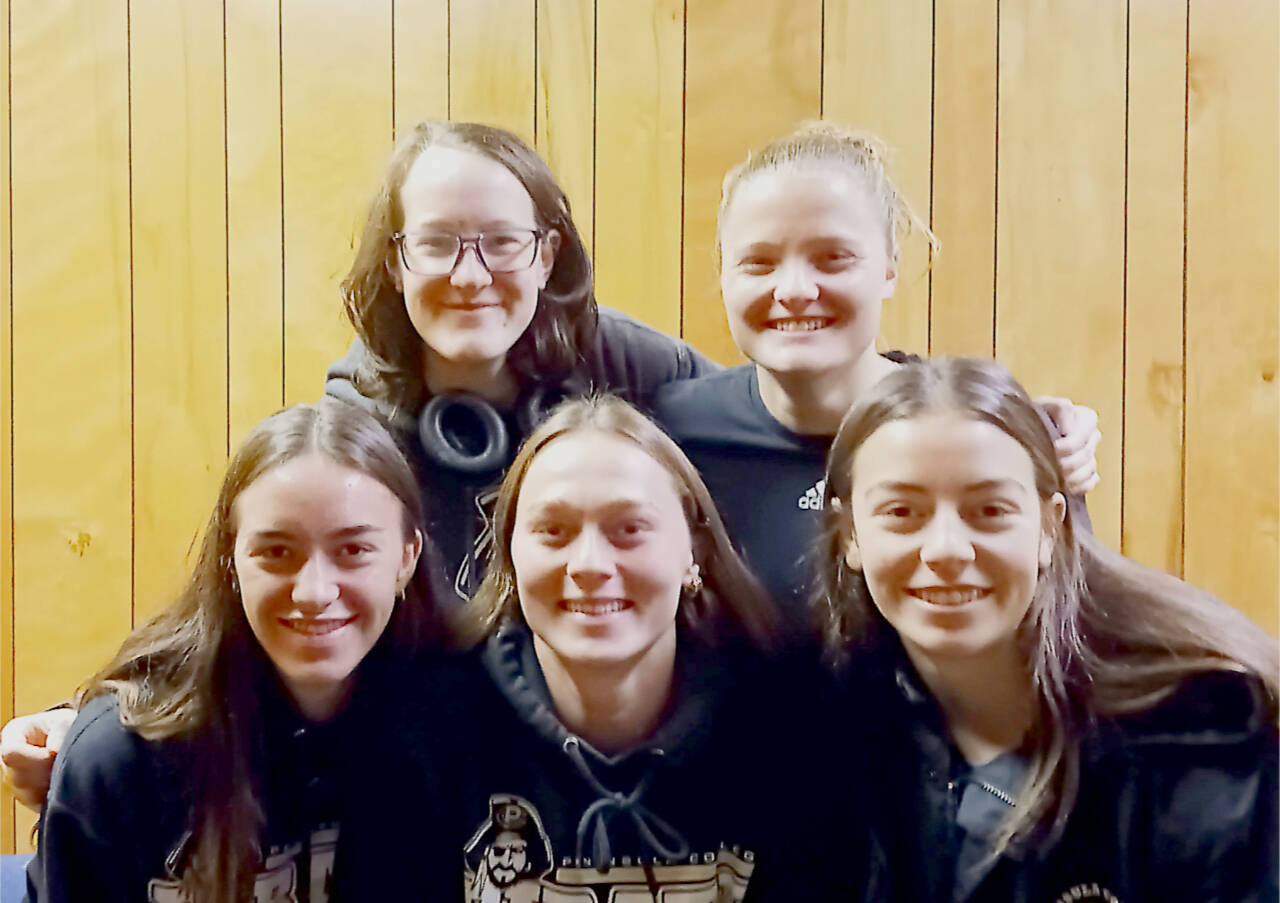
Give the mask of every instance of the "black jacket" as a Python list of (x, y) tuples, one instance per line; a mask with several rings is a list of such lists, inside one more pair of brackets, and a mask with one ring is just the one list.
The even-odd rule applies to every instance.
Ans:
[[(1123, 903), (1228, 903), (1277, 900), (1277, 734), (1253, 680), (1226, 673), (1191, 678), (1175, 696), (1147, 713), (1101, 721), (1084, 741), (1079, 796), (1059, 839), (1046, 849), (1014, 849), (995, 861), (966, 899), (975, 903), (1060, 903), (1116, 901)], [(874, 796), (878, 833), (885, 853), (884, 880), (896, 901), (956, 900), (953, 885), (960, 845), (956, 814), (968, 767), (949, 741), (939, 708), (905, 662), (872, 681), (872, 698), (883, 704), (872, 748), (873, 779), (863, 783)]]
[[(389, 423), (416, 469), (427, 505), (429, 534), (443, 556), (444, 568), (456, 589), (459, 603), (473, 593), (483, 573), (487, 541), (483, 513), (520, 443), (557, 401), (593, 392), (615, 393), (642, 407), (647, 405), (658, 387), (672, 381), (689, 379), (717, 371), (719, 367), (688, 345), (619, 312), (600, 307), (596, 335), (575, 369), (564, 378), (525, 385), (512, 410), (500, 414), (508, 440), (505, 452), (497, 456), (493, 466), (474, 471), (449, 466), (424, 453), (418, 434), (418, 412), (403, 412), (361, 395), (353, 379), (369, 353), (358, 339), (343, 358), (331, 365), (326, 375), (325, 393), (373, 410)], [(462, 448), (485, 447), (478, 430), (479, 422), (460, 410), (445, 428)]]

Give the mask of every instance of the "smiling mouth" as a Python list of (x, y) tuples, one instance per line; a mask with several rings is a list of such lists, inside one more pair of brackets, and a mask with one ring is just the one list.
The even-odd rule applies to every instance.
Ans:
[(766, 328), (777, 331), (792, 332), (807, 332), (819, 330), (832, 325), (836, 320), (831, 317), (799, 317), (795, 318), (772, 319), (766, 322)]
[(332, 633), (354, 622), (355, 616), (345, 618), (331, 618), (317, 619), (295, 618), (282, 618), (278, 619), (281, 624), (290, 630), (309, 637), (322, 636)]
[(632, 607), (632, 603), (623, 599), (564, 599), (559, 604), (560, 608), (569, 612), (591, 616), (600, 616), (615, 613)]
[(974, 601), (987, 595), (991, 592), (990, 588), (967, 586), (965, 587), (935, 587), (913, 588), (907, 590), (908, 594), (920, 599), (928, 604), (941, 607), (958, 607)]

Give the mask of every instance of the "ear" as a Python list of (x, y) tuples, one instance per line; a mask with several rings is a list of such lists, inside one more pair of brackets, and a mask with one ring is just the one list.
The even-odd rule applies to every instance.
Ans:
[(403, 293), (402, 275), (400, 271), (400, 261), (397, 247), (393, 244), (384, 258), (384, 266), (397, 292)]
[(896, 252), (887, 260), (885, 278), (886, 282), (885, 287), (885, 293), (882, 300), (886, 300), (892, 297), (896, 290), (896, 282), (898, 274), (898, 258)]
[(1039, 565), (1042, 569), (1048, 567), (1052, 560), (1053, 549), (1060, 535), (1060, 530), (1065, 520), (1067, 503), (1062, 493), (1056, 493), (1045, 503), (1044, 516), (1044, 524), (1039, 543)]
[(404, 543), (401, 563), (396, 575), (398, 591), (403, 591), (410, 581), (413, 575), (423, 547), (423, 537), (420, 531), (415, 529), (411, 538)]
[[(862, 571), (862, 561), (854, 527), (852, 521), (851, 512), (844, 516), (845, 525), (844, 530), (846, 534), (846, 544), (844, 557), (847, 566), (854, 571)], [(838, 507), (839, 499), (832, 498), (833, 506)]]
[(539, 289), (544, 289), (554, 268), (555, 260), (562, 243), (561, 233), (557, 230), (551, 229), (540, 243), (538, 262), (539, 272)]

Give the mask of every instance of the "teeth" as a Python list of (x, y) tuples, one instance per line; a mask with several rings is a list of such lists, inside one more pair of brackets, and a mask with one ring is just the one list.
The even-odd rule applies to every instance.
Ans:
[(770, 321), (769, 327), (779, 331), (814, 331), (825, 327), (831, 322), (830, 318), (817, 317), (809, 318), (796, 318)]
[(973, 587), (965, 588), (941, 588), (919, 589), (911, 590), (912, 594), (930, 604), (942, 606), (958, 606), (975, 600), (986, 594), (987, 589)]
[(598, 615), (620, 611), (627, 607), (626, 603), (622, 600), (594, 601), (578, 599), (574, 600), (565, 600), (564, 607), (571, 612)]
[(290, 629), (309, 636), (316, 636), (330, 633), (348, 624), (351, 619), (325, 619), (321, 620), (313, 619), (308, 620), (300, 619), (284, 619), (284, 623)]

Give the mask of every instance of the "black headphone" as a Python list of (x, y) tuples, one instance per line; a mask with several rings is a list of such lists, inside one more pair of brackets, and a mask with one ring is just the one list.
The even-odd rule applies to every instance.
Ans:
[[(424, 406), (418, 417), (418, 434), (420, 442), (429, 459), (446, 468), (470, 474), (494, 472), (505, 466), (510, 457), (512, 441), (504, 416), (488, 401), (473, 394), (458, 392), (447, 392), (432, 397)], [(549, 410), (564, 397), (564, 392), (550, 391), (544, 385), (535, 385), (522, 394), (516, 405), (515, 419), (523, 437), (531, 431)]]

